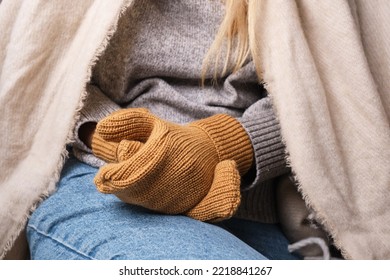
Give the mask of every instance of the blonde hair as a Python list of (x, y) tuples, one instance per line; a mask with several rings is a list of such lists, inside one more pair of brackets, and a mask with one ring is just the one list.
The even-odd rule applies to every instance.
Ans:
[[(254, 59), (256, 70), (259, 76), (260, 70), (257, 61), (258, 53), (257, 44), (255, 38), (255, 26), (261, 0), (225, 0), (225, 16), (220, 26), (214, 41), (204, 59), (202, 73), (202, 84), (204, 83), (206, 74), (210, 67), (210, 62), (214, 60), (214, 80), (224, 75), (229, 72), (235, 72), (243, 66), (249, 57)], [(221, 55), (223, 46), (226, 48), (222, 72), (218, 73)]]

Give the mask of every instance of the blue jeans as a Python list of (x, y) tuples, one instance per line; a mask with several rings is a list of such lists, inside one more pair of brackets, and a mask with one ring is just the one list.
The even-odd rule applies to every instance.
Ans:
[(231, 219), (217, 224), (204, 223), (181, 215), (174, 216), (157, 214), (140, 207), (126, 204), (122, 202), (113, 195), (100, 194), (92, 183), (97, 169), (70, 158), (65, 165), (58, 186), (57, 192), (44, 201), (33, 213), (28, 223), (27, 234), (32, 259), (154, 259), (294, 259), (298, 258), (287, 251), (288, 242), (279, 229), (277, 225), (264, 224), (235, 219)]

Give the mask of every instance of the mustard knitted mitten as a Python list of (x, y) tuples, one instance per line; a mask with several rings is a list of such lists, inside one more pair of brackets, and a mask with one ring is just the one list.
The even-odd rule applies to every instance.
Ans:
[(252, 163), (253, 152), (250, 139), (241, 125), (237, 120), (227, 115), (220, 114), (185, 125), (179, 125), (161, 119), (153, 115), (147, 109), (125, 109), (114, 113), (98, 123), (93, 139), (92, 148), (95, 155), (110, 163), (100, 168), (95, 178), (95, 184), (100, 192), (114, 194), (125, 202), (138, 205), (160, 212), (170, 214), (183, 214), (202, 221), (216, 221), (232, 217), (240, 202), (240, 175), (246, 174)]

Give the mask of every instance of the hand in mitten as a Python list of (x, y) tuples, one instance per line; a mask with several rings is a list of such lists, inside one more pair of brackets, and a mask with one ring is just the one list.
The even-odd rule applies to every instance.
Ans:
[(160, 212), (170, 214), (183, 214), (199, 220), (208, 221), (216, 221), (231, 217), (238, 207), (240, 200), (240, 176), (246, 173), (251, 166), (253, 154), (251, 143), (247, 134), (239, 122), (230, 116), (220, 114), (185, 125), (180, 125), (165, 121), (153, 115), (145, 109), (123, 109), (107, 117), (98, 123), (94, 136), (92, 146), (94, 154), (110, 163), (100, 169), (95, 178), (95, 183), (100, 192), (114, 194), (127, 203), (139, 205)]

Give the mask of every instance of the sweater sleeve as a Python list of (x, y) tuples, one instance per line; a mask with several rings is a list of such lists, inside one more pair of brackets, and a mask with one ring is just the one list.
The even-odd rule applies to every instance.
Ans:
[(250, 137), (253, 146), (254, 154), (254, 164), (251, 171), (243, 178), (243, 189), (249, 189), (268, 180), (283, 174), (288, 173), (289, 169), (286, 164), (285, 157), (285, 147), (282, 140), (279, 123), (274, 113), (269, 97), (265, 97), (250, 106), (244, 113), (242, 117), (238, 119)]
[(96, 167), (101, 167), (105, 162), (94, 156), (91, 149), (84, 144), (81, 140), (79, 136), (79, 130), (82, 125), (89, 122), (93, 122), (96, 123), (113, 112), (122, 108), (114, 102), (101, 92), (99, 88), (93, 85), (87, 85), (87, 96), (82, 109), (80, 112), (80, 117), (75, 126), (73, 134), (74, 134), (73, 150), (74, 156), (83, 162)]

